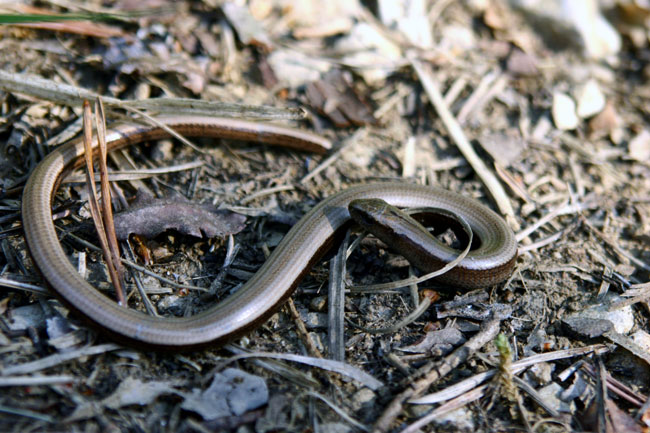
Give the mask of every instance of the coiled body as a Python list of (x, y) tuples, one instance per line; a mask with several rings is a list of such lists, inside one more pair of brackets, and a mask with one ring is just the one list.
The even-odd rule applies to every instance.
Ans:
[[(287, 298), (312, 265), (329, 247), (338, 230), (349, 221), (348, 205), (352, 200), (362, 198), (381, 198), (397, 207), (440, 207), (461, 214), (479, 234), (484, 242), (497, 244), (488, 255), (472, 257), (460, 263), (467, 269), (477, 270), (488, 278), (496, 272), (501, 279), (512, 271), (517, 248), (513, 233), (498, 215), (475, 201), (439, 188), (399, 183), (377, 183), (356, 186), (331, 196), (321, 202), (292, 227), (268, 259), (249, 281), (234, 294), (216, 305), (194, 316), (166, 318), (154, 317), (119, 305), (96, 290), (79, 275), (66, 256), (58, 239), (52, 220), (51, 203), (61, 178), (78, 162), (83, 153), (83, 145), (75, 140), (55, 150), (36, 167), (24, 190), (22, 208), (24, 231), (33, 259), (47, 281), (68, 304), (105, 330), (123, 339), (158, 347), (181, 348), (228, 340), (261, 323)], [(329, 142), (319, 136), (293, 129), (237, 120), (179, 116), (175, 118), (158, 118), (164, 123), (184, 135), (256, 141), (315, 152), (325, 152), (329, 147)], [(169, 136), (164, 130), (156, 127), (129, 125), (119, 125), (107, 130), (107, 145), (110, 150), (139, 142)]]

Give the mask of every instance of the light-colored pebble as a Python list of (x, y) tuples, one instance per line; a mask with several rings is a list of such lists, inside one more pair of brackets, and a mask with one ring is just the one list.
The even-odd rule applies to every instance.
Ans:
[(553, 96), (552, 109), (552, 116), (556, 127), (561, 130), (573, 130), (579, 125), (579, 119), (576, 113), (576, 103), (567, 95), (560, 92), (555, 92)]
[(581, 118), (586, 118), (591, 117), (601, 112), (604, 108), (606, 103), (606, 99), (599, 86), (595, 80), (591, 79), (577, 89), (575, 96), (577, 101), (577, 115)]
[(560, 399), (561, 394), (565, 390), (557, 383), (554, 382), (538, 390), (539, 396), (543, 399), (546, 404), (550, 406), (557, 411), (560, 412), (573, 413), (573, 402), (568, 403)]
[(581, 47), (589, 58), (604, 59), (616, 54), (621, 49), (621, 36), (602, 14), (597, 0), (511, 0), (511, 4), (516, 8), (524, 12), (524, 16), (531, 22), (535, 24), (538, 31), (545, 38), (556, 41), (561, 40), (566, 42), (566, 46)]
[(650, 131), (644, 129), (630, 141), (628, 151), (631, 158), (641, 162), (646, 162), (650, 161)]
[(632, 340), (639, 346), (649, 353), (650, 353), (650, 334), (643, 330), (639, 330), (631, 335)]
[(614, 303), (622, 299), (618, 296), (613, 294), (607, 294), (607, 304), (600, 303), (586, 308), (570, 316), (571, 317), (575, 317), (599, 319), (609, 320), (614, 325), (614, 329), (617, 333), (626, 335), (634, 327), (634, 314), (631, 306), (628, 306), (611, 311), (609, 311), (608, 304)]

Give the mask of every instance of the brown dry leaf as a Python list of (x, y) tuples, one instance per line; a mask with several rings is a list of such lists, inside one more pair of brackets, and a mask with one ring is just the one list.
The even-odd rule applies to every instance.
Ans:
[(608, 421), (607, 431), (613, 433), (641, 433), (642, 431), (641, 426), (629, 415), (618, 407), (612, 399), (607, 399), (606, 406), (607, 407)]
[(117, 237), (122, 240), (127, 239), (130, 234), (137, 234), (148, 238), (152, 238), (169, 229), (173, 229), (185, 234), (197, 237), (221, 237), (239, 232), (244, 228), (245, 216), (227, 211), (216, 209), (213, 205), (194, 203), (189, 201), (183, 197), (157, 199), (139, 191), (136, 200), (130, 208), (115, 215), (115, 229)]
[(615, 129), (620, 125), (620, 119), (615, 108), (613, 103), (607, 102), (604, 109), (588, 122), (590, 139), (596, 138), (610, 134)]
[[(642, 428), (632, 417), (618, 407), (612, 399), (607, 398), (606, 402), (606, 422), (605, 431), (608, 433), (642, 433)], [(598, 401), (594, 399), (582, 415), (583, 425), (587, 431), (599, 431), (598, 418)]]
[(362, 100), (357, 94), (339, 70), (335, 70), (330, 72), (321, 80), (310, 83), (307, 87), (306, 94), (311, 105), (320, 112), (329, 117), (336, 126), (341, 127), (347, 127), (351, 125), (355, 125), (359, 126), (369, 124), (376, 124), (377, 122), (368, 106)]
[(99, 38), (124, 37), (125, 33), (121, 29), (99, 23), (78, 21), (68, 21), (66, 22), (55, 22), (33, 23), (29, 23), (13, 24), (19, 27), (32, 28), (37, 29), (50, 30), (59, 32), (76, 34)]
[[(118, 27), (108, 25), (101, 23), (85, 21), (66, 21), (64, 22), (50, 22), (26, 23), (12, 24), (19, 27), (34, 28), (38, 29), (51, 30), (66, 33), (71, 33), (100, 38), (121, 37), (126, 37), (127, 35), (123, 30)], [(32, 14), (55, 15), (53, 11), (47, 9), (24, 5), (19, 5), (14, 8), (24, 14)]]
[(625, 24), (643, 27), (646, 25), (646, 21), (650, 18), (650, 8), (649, 8), (641, 2), (624, 1), (622, 2), (617, 2), (617, 7), (619, 11), (619, 17)]
[(499, 7), (499, 2), (494, 2), (496, 3), (486, 8), (484, 12), (483, 19), (484, 23), (490, 28), (496, 30), (506, 30), (508, 26), (508, 20), (504, 13), (503, 8)]

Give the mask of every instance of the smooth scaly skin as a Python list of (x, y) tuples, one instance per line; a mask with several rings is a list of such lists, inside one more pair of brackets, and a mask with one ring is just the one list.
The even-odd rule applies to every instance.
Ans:
[[(448, 246), (437, 239), (419, 222), (408, 214), (379, 198), (352, 201), (348, 207), (352, 219), (368, 231), (405, 257), (408, 261), (426, 274), (440, 269), (455, 259), (461, 252)], [(481, 225), (474, 221), (468, 221), (473, 235), (473, 249), (453, 268), (436, 278), (437, 282), (446, 283), (456, 287), (471, 288), (481, 288), (500, 283), (511, 275), (516, 260), (516, 249), (507, 248), (511, 233), (500, 237), (495, 235), (509, 231), (502, 219), (497, 216), (487, 216)], [(410, 213), (427, 216), (427, 226), (431, 226), (439, 233), (450, 227), (448, 219), (465, 215), (461, 212), (451, 212), (450, 216), (439, 214), (445, 210), (428, 208), (418, 210), (410, 209)], [(510, 260), (504, 261), (509, 254), (513, 254)]]
[[(491, 254), (476, 261), (487, 278), (493, 278), (495, 268), (501, 281), (511, 273), (517, 248), (513, 233), (498, 215), (475, 201), (439, 188), (399, 183), (379, 183), (356, 186), (331, 196), (317, 205), (290, 230), (268, 259), (249, 281), (234, 294), (216, 305), (194, 316), (166, 318), (154, 317), (119, 305), (96, 290), (82, 278), (69, 261), (60, 244), (52, 220), (51, 203), (61, 178), (78, 162), (83, 153), (83, 145), (77, 140), (54, 150), (34, 170), (24, 190), (22, 208), (24, 231), (33, 259), (47, 281), (66, 302), (102, 328), (123, 339), (151, 346), (171, 348), (185, 348), (228, 340), (263, 322), (290, 294), (311, 266), (329, 247), (338, 229), (349, 221), (348, 202), (361, 198), (380, 198), (398, 207), (441, 207), (461, 215), (484, 235), (482, 241), (498, 244)], [(193, 116), (157, 118), (183, 135), (255, 141), (322, 153), (331, 147), (328, 141), (316, 135), (293, 129), (251, 122)], [(109, 150), (143, 141), (167, 137), (167, 132), (156, 127), (128, 125), (118, 125), (107, 132), (107, 145)]]

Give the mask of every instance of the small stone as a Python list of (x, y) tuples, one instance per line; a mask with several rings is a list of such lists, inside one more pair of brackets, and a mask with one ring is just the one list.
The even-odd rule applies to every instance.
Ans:
[(566, 402), (571, 402), (578, 398), (583, 401), (588, 401), (593, 396), (594, 392), (592, 385), (585, 379), (584, 375), (580, 374), (573, 374), (573, 382), (559, 395), (560, 399)]
[(432, 352), (436, 346), (437, 348), (436, 353), (446, 354), (461, 344), (463, 344), (466, 340), (462, 333), (456, 327), (451, 327), (438, 330), (430, 331), (419, 341), (412, 345), (396, 348), (401, 351), (412, 353), (425, 353)]
[(582, 48), (587, 56), (596, 59), (604, 59), (616, 54), (621, 48), (621, 36), (602, 14), (597, 0), (511, 0), (511, 4), (516, 8), (524, 12), (527, 19), (534, 23), (540, 35), (552, 45), (564, 47)]
[(553, 120), (557, 128), (561, 130), (573, 130), (579, 125), (579, 119), (576, 114), (576, 103), (567, 95), (560, 92), (555, 92), (553, 96), (552, 109), (552, 114)]
[(560, 385), (554, 382), (538, 390), (539, 396), (543, 399), (545, 403), (549, 405), (554, 409), (559, 412), (563, 412), (572, 413), (574, 404), (563, 401), (560, 398), (564, 390)]
[(353, 395), (352, 398), (351, 404), (356, 412), (364, 407), (368, 407), (373, 404), (374, 400), (375, 400), (376, 396), (375, 392), (366, 387), (362, 388)]
[(518, 76), (529, 77), (537, 76), (539, 74), (538, 61), (535, 57), (518, 49), (514, 49), (508, 57), (506, 64), (508, 71)]
[(309, 332), (309, 335), (316, 349), (322, 353), (326, 350), (324, 343), (323, 345), (323, 340), (322, 336), (325, 334), (321, 333), (313, 332)]
[(643, 130), (629, 142), (629, 155), (631, 158), (640, 162), (648, 162), (650, 159), (650, 132), (646, 129)]
[(507, 167), (520, 160), (522, 152), (526, 149), (527, 146), (525, 140), (518, 136), (510, 135), (500, 132), (497, 132), (486, 135), (480, 139), (481, 144), (486, 151), (494, 158), (497, 163), (503, 167)]
[(599, 113), (604, 109), (606, 102), (605, 97), (596, 81), (591, 79), (577, 90), (575, 95), (577, 102), (577, 115), (581, 118), (587, 118), (595, 115)]
[(326, 310), (327, 306), (328, 297), (326, 296), (318, 296), (311, 299), (310, 304), (310, 308), (318, 312), (322, 312)]
[(432, 423), (442, 428), (443, 427), (447, 428), (451, 431), (472, 431), (476, 429), (473, 414), (467, 409), (465, 407), (446, 413), (436, 418)]
[(609, 320), (584, 317), (578, 317), (574, 316), (564, 319), (562, 322), (568, 332), (575, 338), (583, 340), (584, 339), (590, 339), (599, 337), (614, 328), (613, 323)]
[(528, 370), (531, 378), (540, 385), (544, 385), (549, 383), (552, 379), (553, 366), (550, 364), (545, 362), (541, 362), (534, 365)]
[(280, 82), (292, 88), (320, 79), (321, 75), (329, 70), (330, 66), (327, 62), (319, 59), (310, 57), (302, 53), (288, 49), (277, 49), (270, 54), (267, 60), (273, 71)]
[(365, 168), (371, 166), (374, 160), (377, 156), (377, 150), (373, 146), (367, 145), (361, 145), (357, 146), (349, 146), (343, 150), (341, 154), (341, 158), (346, 162), (352, 164), (357, 167), (361, 167)]
[(396, 28), (414, 45), (422, 49), (430, 49), (434, 44), (430, 22), (426, 11), (427, 6), (426, 2), (422, 0), (403, 2), (396, 2), (392, 0), (379, 0), (377, 3), (380, 17), (384, 25), (390, 28)]
[(45, 326), (45, 315), (42, 308), (38, 303), (35, 303), (11, 309), (9, 314), (10, 320), (6, 323), (11, 331), (25, 331), (28, 327), (41, 328)]
[(176, 308), (182, 308), (185, 304), (184, 298), (177, 295), (171, 295), (163, 298), (157, 305), (158, 310), (165, 311)]
[[(567, 321), (573, 321), (573, 327), (576, 331), (586, 335), (591, 334), (595, 336), (599, 331), (608, 332), (604, 329), (607, 325), (602, 323), (585, 321), (581, 324), (574, 319), (595, 319), (609, 321), (613, 326), (614, 332), (626, 335), (634, 327), (634, 314), (631, 305), (611, 311), (609, 311), (609, 305), (615, 303), (622, 298), (613, 294), (608, 294), (605, 303), (600, 303), (580, 310), (576, 313), (564, 319), (562, 322), (568, 325)], [(591, 329), (587, 330), (588, 325)]]
[(443, 28), (441, 32), (443, 36), (437, 48), (438, 49), (443, 52), (457, 53), (469, 51), (475, 47), (477, 43), (475, 34), (473, 30), (463, 25), (452, 24)]
[(650, 353), (650, 334), (643, 330), (639, 330), (631, 335), (631, 339), (639, 346), (647, 352)]
[(363, 79), (368, 83), (382, 83), (396, 68), (397, 62), (402, 60), (403, 55), (401, 47), (385, 36), (378, 26), (364, 22), (360, 22), (353, 27), (348, 34), (337, 40), (334, 47), (335, 52), (340, 52), (343, 56), (341, 60), (346, 64), (356, 66)]
[(314, 329), (323, 328), (327, 327), (328, 321), (328, 314), (324, 313), (309, 312), (305, 314), (301, 310), (301, 317), (304, 321), (305, 325), (308, 329)]

